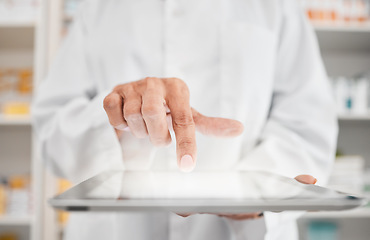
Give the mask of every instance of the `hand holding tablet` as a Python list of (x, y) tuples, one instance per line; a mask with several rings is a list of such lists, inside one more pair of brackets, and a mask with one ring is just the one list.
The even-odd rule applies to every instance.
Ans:
[[(254, 219), (259, 218), (263, 216), (263, 213), (261, 212), (259, 213), (250, 213), (230, 214), (218, 214), (218, 216), (223, 217), (234, 220), (241, 220)], [(317, 181), (317, 179), (309, 175), (300, 175), (294, 178), (296, 179), (296, 180), (304, 184), (315, 184)], [(192, 215), (192, 213), (188, 213), (190, 214), (178, 214), (178, 215), (183, 217), (187, 217)]]

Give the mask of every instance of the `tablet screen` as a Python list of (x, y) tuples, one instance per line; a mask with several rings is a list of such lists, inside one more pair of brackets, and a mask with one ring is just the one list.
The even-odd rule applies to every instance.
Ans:
[(214, 172), (195, 172), (191, 173), (171, 172), (146, 172), (114, 171), (101, 174), (82, 183), (61, 195), (57, 198), (70, 199), (221, 199), (244, 200), (260, 200), (297, 199), (318, 199), (323, 198), (342, 199), (347, 197), (346, 195), (327, 189), (312, 185), (307, 185), (300, 183), (293, 179), (288, 178), (265, 172), (246, 171)]

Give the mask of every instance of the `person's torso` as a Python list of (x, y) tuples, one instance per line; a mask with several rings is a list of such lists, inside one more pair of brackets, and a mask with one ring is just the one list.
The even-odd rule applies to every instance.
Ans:
[[(272, 99), (275, 67), (275, 56), (278, 42), (281, 17), (279, 1), (261, 0), (100, 0), (91, 0), (85, 6), (89, 9), (83, 15), (87, 23), (86, 30), (88, 37), (85, 46), (92, 78), (95, 82), (99, 91), (111, 89), (116, 85), (138, 80), (148, 76), (159, 77), (177, 77), (185, 81), (190, 89), (192, 107), (206, 115), (236, 119), (244, 124), (245, 130), (242, 136), (232, 139), (223, 139), (197, 135), (198, 161), (195, 171), (208, 170), (226, 170), (232, 168), (240, 158), (254, 147), (268, 117)], [(87, 216), (74, 217), (77, 228), (73, 227), (69, 233), (70, 239), (79, 239), (82, 235), (97, 239), (102, 237), (116, 239), (235, 239), (235, 230), (222, 218), (210, 215), (198, 215), (185, 219), (172, 215), (111, 214), (91, 217)], [(148, 139), (138, 140), (126, 132), (121, 141), (123, 157), (126, 169), (177, 169), (176, 160), (175, 144), (165, 148), (153, 148)], [(263, 221), (257, 223), (252, 221), (243, 223), (250, 226), (248, 235), (253, 239), (262, 239), (264, 234)], [(97, 226), (92, 230), (93, 225)]]
[[(97, 2), (91, 1), (90, 12), (85, 15), (86, 20), (93, 24), (86, 27), (88, 35), (86, 46), (92, 76), (100, 90), (112, 89), (116, 85), (138, 80), (148, 76), (161, 77), (177, 77), (185, 81), (189, 87), (191, 96), (191, 106), (206, 115), (237, 119), (246, 126), (243, 136), (232, 139), (215, 139), (197, 134), (198, 158), (197, 170), (231, 169), (239, 158), (255, 145), (269, 112), (273, 88), (274, 69), (280, 19), (278, 3), (274, 1), (214, 0), (111, 0)], [(134, 140), (130, 134), (124, 134), (122, 141), (124, 160), (128, 169), (176, 169), (176, 162), (167, 159), (176, 159), (174, 146), (160, 149), (152, 148), (148, 140)]]

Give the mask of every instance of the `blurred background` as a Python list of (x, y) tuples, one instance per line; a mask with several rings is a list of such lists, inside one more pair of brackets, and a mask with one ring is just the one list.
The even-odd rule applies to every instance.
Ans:
[[(47, 199), (70, 186), (67, 181), (55, 178), (44, 169), (32, 131), (30, 117), (30, 103), (33, 93), (33, 87), (42, 80), (54, 55), (73, 20), (75, 12), (82, 0), (0, 0), (0, 240), (37, 240), (42, 239), (53, 240), (62, 239), (63, 228), (68, 220), (68, 214), (52, 210), (47, 203)], [(336, 98), (340, 129), (336, 162), (329, 186), (342, 191), (370, 196), (370, 0), (294, 0), (302, 2), (302, 10), (309, 18), (316, 32), (325, 65), (333, 87), (333, 92)], [(334, 240), (339, 239), (363, 240), (370, 239), (370, 207), (343, 212), (306, 213), (298, 222), (301, 239), (315, 240), (320, 239)]]

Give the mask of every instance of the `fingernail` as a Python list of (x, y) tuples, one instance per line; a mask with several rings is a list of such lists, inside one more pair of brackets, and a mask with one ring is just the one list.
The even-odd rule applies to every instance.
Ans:
[(193, 159), (190, 155), (185, 155), (181, 158), (180, 163), (180, 169), (184, 172), (190, 172), (194, 169), (195, 165)]
[(315, 177), (313, 185), (314, 184), (318, 183), (317, 182), (317, 179)]

